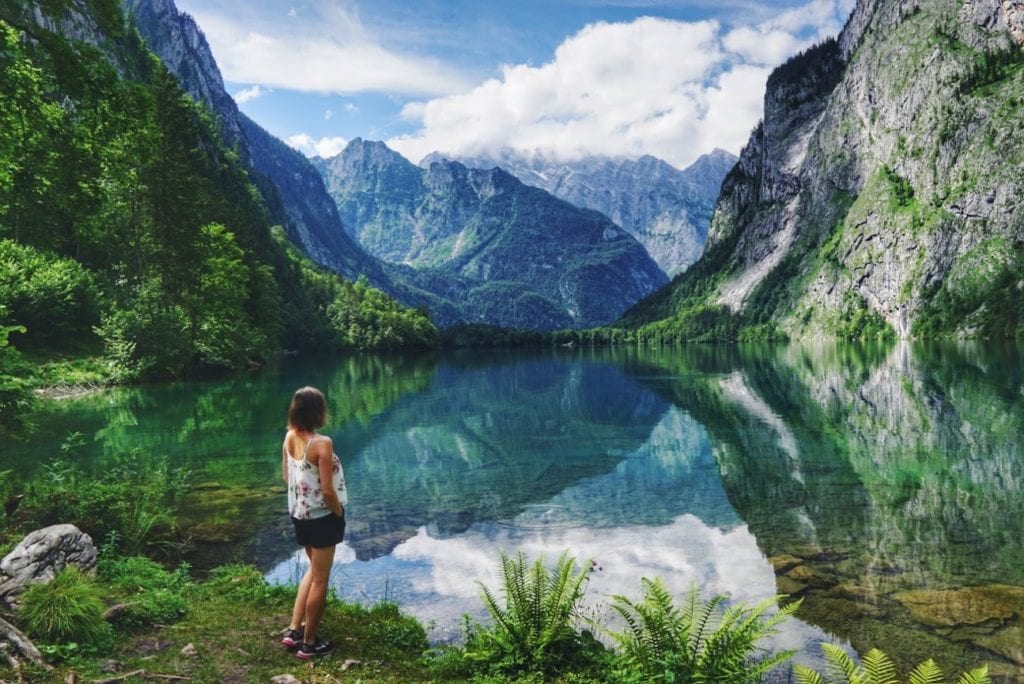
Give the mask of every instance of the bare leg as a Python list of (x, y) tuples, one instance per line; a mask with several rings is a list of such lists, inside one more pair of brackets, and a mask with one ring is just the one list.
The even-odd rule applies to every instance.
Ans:
[(333, 563), (336, 547), (332, 545), (328, 547), (311, 549), (310, 582), (307, 593), (305, 609), (305, 621), (304, 641), (308, 644), (314, 644), (326, 601), (329, 574)]
[[(289, 629), (296, 630), (300, 629), (305, 612), (306, 603), (311, 581), (312, 573), (312, 562), (304, 575), (299, 584), (290, 624)], [(306, 546), (305, 549), (308, 559), (312, 560), (311, 547)]]

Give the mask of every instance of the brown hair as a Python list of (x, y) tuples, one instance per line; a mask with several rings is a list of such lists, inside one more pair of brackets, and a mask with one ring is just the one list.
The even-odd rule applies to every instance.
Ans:
[(313, 431), (323, 426), (326, 422), (327, 412), (325, 399), (321, 391), (313, 387), (308, 386), (299, 389), (294, 394), (288, 412), (288, 427), (306, 431)]

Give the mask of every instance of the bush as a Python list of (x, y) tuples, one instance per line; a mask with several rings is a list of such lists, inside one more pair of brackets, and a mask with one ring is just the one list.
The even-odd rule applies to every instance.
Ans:
[(20, 622), (31, 636), (50, 642), (72, 642), (98, 650), (109, 648), (113, 643), (113, 630), (104, 619), (104, 608), (99, 591), (94, 582), (75, 567), (69, 566), (48, 583), (33, 585), (23, 594), (18, 612)]
[(169, 623), (184, 617), (188, 611), (188, 602), (184, 596), (194, 588), (188, 574), (188, 565), (182, 565), (172, 572), (147, 557), (136, 556), (101, 559), (98, 568), (100, 577), (110, 588), (114, 599), (128, 607), (117, 619), (119, 624), (129, 627), (140, 627), (157, 623)]
[(9, 335), (13, 333), (24, 332), (24, 327), (3, 325), (5, 309), (0, 305), (0, 437), (7, 435), (18, 436), (29, 428), (27, 416), (34, 409), (35, 399), (22, 375), (23, 362), (19, 353), (9, 342)]
[(73, 259), (59, 257), (10, 240), (0, 240), (0, 301), (7, 307), (9, 318), (16, 324), (25, 327), (24, 344), (29, 345), (49, 345), (69, 340), (90, 332), (99, 319), (96, 287), (92, 276), (86, 268)]
[(166, 378), (182, 375), (191, 363), (191, 352), (185, 332), (188, 326), (186, 314), (181, 306), (172, 302), (163, 290), (163, 286), (158, 278), (151, 278), (137, 287), (129, 300), (111, 309), (104, 317), (98, 332), (104, 343), (111, 376), (120, 381)]
[[(885, 653), (877, 649), (873, 649), (864, 656), (862, 665), (858, 666), (840, 647), (832, 644), (821, 644), (826, 656), (828, 679), (823, 678), (821, 674), (800, 664), (795, 667), (797, 684), (899, 684), (896, 674), (895, 666)], [(909, 675), (909, 684), (943, 684), (945, 679), (941, 671), (933, 660), (929, 659), (916, 667)], [(962, 674), (958, 680), (958, 684), (991, 684), (987, 670), (984, 666)]]
[(774, 599), (763, 602), (752, 608), (739, 605), (719, 610), (726, 597), (719, 595), (703, 603), (699, 599), (697, 589), (693, 587), (681, 609), (675, 606), (673, 599), (661, 581), (643, 578), (644, 597), (638, 604), (622, 596), (613, 597), (613, 607), (625, 620), (627, 628), (611, 635), (622, 650), (615, 680), (625, 682), (662, 681), (740, 683), (759, 682), (764, 674), (793, 655), (793, 651), (772, 654), (758, 645), (764, 638), (776, 632), (776, 626), (797, 611), (800, 602), (792, 603), (770, 616), (766, 614), (777, 603)]
[(468, 661), (497, 673), (512, 674), (527, 672), (549, 675), (570, 669), (578, 671), (593, 665), (604, 655), (605, 650), (590, 633), (579, 630), (579, 611), (588, 575), (566, 554), (561, 555), (554, 568), (548, 570), (540, 557), (529, 567), (523, 552), (513, 558), (502, 552), (501, 559), (503, 602), (499, 602), (488, 588), (481, 583), (482, 598), (494, 624), (489, 628), (467, 623), (467, 641), (464, 654)]
[[(148, 461), (134, 451), (124, 462), (109, 469), (98, 479), (89, 478), (75, 465), (65, 459), (57, 459), (44, 465), (44, 477), (33, 482), (21, 507), (28, 511), (28, 523), (39, 527), (60, 523), (73, 523), (100, 543), (111, 546), (124, 553), (165, 553), (180, 550), (181, 545), (177, 519), (177, 493), (182, 491), (189, 475), (188, 470), (168, 467), (166, 459), (157, 458)], [(69, 441), (62, 448), (69, 453), (75, 446)]]

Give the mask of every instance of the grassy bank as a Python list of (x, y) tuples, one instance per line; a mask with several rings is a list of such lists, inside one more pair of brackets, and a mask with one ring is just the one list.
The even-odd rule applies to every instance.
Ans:
[[(120, 616), (109, 621), (114, 630), (105, 637), (94, 637), (89, 645), (66, 640), (53, 644), (36, 641), (55, 668), (51, 673), (33, 665), (21, 667), (29, 682), (67, 682), (72, 675), (80, 681), (121, 681), (170, 680), (166, 676), (184, 677), (197, 682), (266, 682), (276, 675), (290, 674), (304, 681), (360, 681), (391, 682), (423, 681), (435, 678), (422, 656), (427, 646), (424, 628), (415, 619), (401, 615), (395, 604), (381, 604), (368, 608), (330, 598), (322, 631), (336, 638), (338, 648), (335, 655), (312, 664), (301, 661), (279, 644), (280, 632), (287, 624), (295, 589), (265, 584), (261, 572), (249, 566), (223, 566), (201, 584), (188, 579), (187, 574), (166, 571), (142, 558), (102, 562), (96, 582), (84, 581), (109, 604), (128, 606)], [(0, 679), (17, 682), (18, 674), (7, 664), (0, 666)]]

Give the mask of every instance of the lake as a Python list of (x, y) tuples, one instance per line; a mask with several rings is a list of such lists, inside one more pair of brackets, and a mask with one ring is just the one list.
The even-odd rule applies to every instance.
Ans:
[(660, 577), (679, 595), (693, 585), (751, 603), (778, 593), (802, 597), (804, 606), (773, 643), (801, 650), (801, 661), (817, 663), (820, 641), (832, 640), (862, 652), (878, 645), (905, 666), (933, 656), (949, 675), (985, 660), (1002, 681), (1024, 681), (1024, 354), (1019, 347), (988, 344), (821, 344), (816, 345), (582, 349), (523, 352), (470, 351), (428, 355), (361, 355), (329, 360), (289, 359), (276, 368), (226, 380), (131, 387), (49, 404), (30, 443), (2, 446), (2, 459), (35, 473), (75, 433), (82, 434), (71, 454), (84, 467), (98, 471), (124, 458), (163, 459), (192, 471), (187, 511), (195, 568), (235, 560), (256, 563), (273, 582), (293, 582), (303, 569), (291, 537), (280, 473), (280, 447), (287, 404), (294, 389), (308, 383), (324, 389), (332, 417), (322, 432), (332, 437), (350, 483), (349, 538), (340, 550), (331, 581), (343, 597), (367, 603), (390, 598), (428, 623), (435, 642), (459, 638), (462, 613), (483, 617), (476, 580), (496, 586), (498, 549), (595, 561), (587, 592), (587, 613), (609, 618), (608, 595), (638, 596), (641, 577)]

